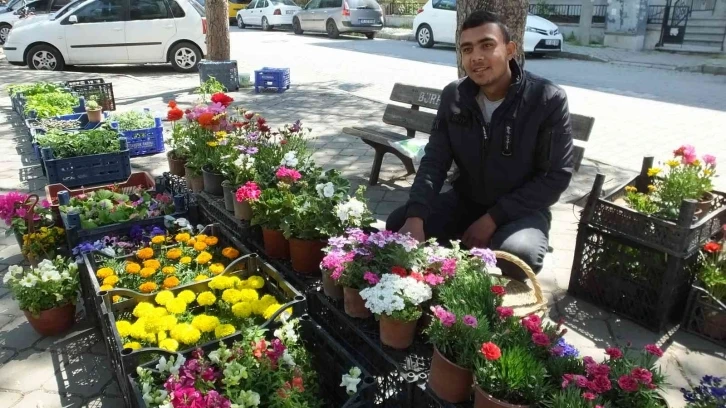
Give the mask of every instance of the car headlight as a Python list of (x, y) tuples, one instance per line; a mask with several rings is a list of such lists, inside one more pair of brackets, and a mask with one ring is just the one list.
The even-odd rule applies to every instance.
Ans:
[(529, 32), (537, 32), (536, 29), (535, 29), (531, 27), (525, 27), (525, 30)]

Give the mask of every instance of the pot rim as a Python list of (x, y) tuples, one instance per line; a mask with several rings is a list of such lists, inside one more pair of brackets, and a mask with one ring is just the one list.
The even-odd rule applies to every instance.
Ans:
[[(70, 306), (74, 306), (73, 302), (70, 300), (68, 301), (62, 305), (58, 306), (48, 309), (44, 309), (39, 311), (38, 314), (48, 311), (64, 308)], [(32, 315), (34, 313), (30, 311), (25, 309), (21, 309), (21, 311), (26, 312)]]
[(290, 241), (309, 242), (321, 242), (327, 244), (327, 238), (313, 239), (305, 239), (297, 238), (293, 236), (292, 235), (289, 239)]
[(525, 405), (513, 404), (506, 401), (500, 400), (482, 389), (475, 381), (474, 384), (474, 394), (480, 393), (486, 398), (491, 401), (495, 401), (502, 405), (506, 408), (530, 408), (532, 405)]
[(223, 176), (223, 174), (221, 173), (219, 173), (212, 171), (206, 169), (209, 168), (209, 165), (206, 165), (202, 167), (201, 171), (209, 174)]

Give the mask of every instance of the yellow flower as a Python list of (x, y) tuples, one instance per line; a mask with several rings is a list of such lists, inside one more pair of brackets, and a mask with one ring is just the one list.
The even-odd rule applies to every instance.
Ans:
[(171, 276), (164, 279), (163, 283), (163, 287), (166, 289), (170, 289), (175, 287), (179, 285), (180, 283), (179, 279), (175, 276)]
[(203, 241), (209, 246), (213, 246), (218, 244), (218, 238), (214, 236), (209, 236)]
[(714, 170), (709, 168), (705, 169), (704, 168), (703, 172), (705, 176), (710, 176), (714, 174)]
[(108, 285), (101, 285), (99, 289), (101, 291), (109, 291), (115, 288), (112, 287), (114, 286)]
[(116, 328), (121, 338), (122, 337), (128, 337), (130, 333), (131, 329), (132, 326), (130, 322), (124, 320), (120, 320), (116, 322)]
[(198, 234), (198, 235), (194, 237), (195, 241), (204, 241), (209, 237), (205, 234)]
[(163, 330), (163, 324), (161, 318), (157, 317), (147, 317), (144, 323), (144, 328), (147, 333), (154, 334), (159, 332)]
[(123, 345), (124, 350), (125, 349), (128, 349), (137, 350), (142, 348), (141, 344), (138, 342), (130, 342)]
[(134, 323), (132, 325), (130, 332), (130, 337), (135, 339), (142, 340), (149, 338), (149, 333), (146, 333), (145, 328), (146, 317), (141, 317)]
[(211, 279), (208, 285), (210, 289), (222, 290), (231, 288), (234, 285), (232, 280), (230, 278), (223, 275), (215, 277)]
[(648, 185), (648, 187), (647, 187), (649, 191), (650, 192), (652, 193), (656, 191), (657, 188), (653, 185)]
[(239, 289), (240, 297), (240, 301), (251, 302), (257, 301), (259, 298), (258, 293), (253, 289), (241, 289), (240, 291)]
[(143, 293), (150, 293), (155, 291), (158, 287), (157, 283), (151, 282), (144, 282), (146, 283), (142, 283), (139, 287), (139, 291)]
[(176, 340), (169, 338), (168, 338), (161, 341), (159, 343), (159, 348), (172, 352), (176, 352), (178, 350), (179, 344)]
[(173, 266), (167, 266), (162, 268), (162, 273), (166, 275), (170, 275), (175, 273), (176, 272), (176, 268)]
[(118, 276), (114, 275), (112, 275), (105, 278), (102, 283), (104, 285), (109, 285), (113, 286), (117, 284), (119, 281), (119, 280)]
[(215, 137), (219, 139), (220, 138), (224, 138), (227, 134), (227, 132), (223, 131), (218, 131), (216, 132), (215, 133)]
[(222, 250), (222, 255), (227, 258), (230, 259), (235, 259), (240, 256), (239, 255), (239, 251), (234, 248), (230, 247), (227, 247)]
[(144, 260), (152, 258), (154, 255), (154, 251), (150, 248), (146, 247), (148, 248), (143, 248), (137, 251), (137, 254), (136, 254), (138, 258)]
[(161, 320), (161, 325), (164, 331), (165, 330), (170, 330), (174, 327), (175, 327), (177, 323), (177, 319), (175, 316), (171, 315), (167, 315), (160, 318)]
[(173, 248), (169, 250), (168, 250), (166, 254), (166, 258), (171, 260), (175, 260), (178, 259), (182, 256), (182, 252), (181, 249), (177, 248)]
[(637, 190), (637, 188), (633, 186), (626, 186), (625, 189), (626, 192), (636, 192)]
[(175, 236), (175, 241), (179, 243), (186, 243), (190, 238), (190, 234), (186, 233), (180, 233)]
[(648, 177), (653, 177), (657, 175), (661, 172), (661, 169), (659, 168), (654, 168), (656, 167), (648, 169), (647, 173)]
[(219, 263), (213, 263), (209, 268), (210, 272), (214, 275), (218, 275), (223, 272), (225, 268), (223, 264)]
[(104, 279), (109, 276), (114, 275), (114, 270), (108, 267), (104, 267), (99, 269), (96, 273), (97, 278), (100, 279)]
[(165, 243), (165, 236), (161, 235), (157, 235), (153, 237), (152, 238), (151, 240), (152, 244), (161, 244)]
[(193, 291), (189, 290), (185, 290), (183, 291), (177, 295), (177, 299), (178, 298), (183, 300), (188, 304), (192, 302), (196, 299), (196, 295)]
[(204, 251), (206, 248), (207, 250), (207, 245), (205, 242), (201, 241), (197, 241), (194, 245), (194, 249), (198, 251)]
[(247, 285), (249, 288), (256, 289), (260, 289), (264, 287), (265, 283), (264, 279), (262, 277), (258, 276), (254, 275), (256, 276), (250, 276), (247, 280)]
[(146, 268), (142, 268), (140, 272), (140, 276), (145, 279), (150, 277), (156, 273), (156, 270), (152, 268), (150, 268), (144, 267)]
[(125, 267), (125, 271), (129, 274), (137, 274), (141, 271), (141, 267), (138, 263), (132, 262), (128, 262)]
[(241, 292), (235, 289), (225, 289), (222, 295), (222, 299), (226, 302), (230, 304), (234, 304), (240, 301), (241, 297)]
[(143, 267), (146, 268), (150, 268), (156, 270), (158, 270), (161, 266), (160, 262), (158, 260), (154, 259), (150, 259), (143, 262)]
[(245, 318), (249, 317), (252, 313), (252, 306), (247, 302), (240, 302), (233, 305), (231, 309), (234, 315), (239, 318)]
[(117, 302), (121, 301), (121, 296), (119, 295), (115, 295), (113, 296), (112, 297), (112, 301), (113, 303), (117, 303)]
[(195, 277), (194, 281), (197, 282), (205, 280), (210, 278), (207, 275), (201, 274), (196, 277)]
[(214, 141), (210, 141), (206, 142), (207, 145), (211, 147), (216, 147), (218, 144), (218, 142)]
[(192, 246), (196, 243), (196, 239), (195, 238), (191, 238), (185, 243), (188, 245), (194, 247)]
[(148, 313), (145, 317), (163, 317), (168, 315), (168, 312), (165, 307), (155, 307), (153, 310)]
[(155, 309), (154, 305), (148, 302), (139, 302), (135, 307), (133, 311), (133, 315), (138, 318), (141, 318), (147, 315)]
[(183, 264), (187, 264), (191, 263), (192, 259), (191, 257), (187, 256), (180, 258), (180, 263)]
[(215, 337), (218, 339), (229, 336), (236, 332), (236, 330), (234, 326), (230, 324), (224, 324), (217, 326), (215, 329)]
[(267, 319), (271, 318), (273, 314), (277, 312), (281, 307), (281, 305), (277, 303), (270, 305), (266, 308), (262, 314), (263, 318)]
[(670, 168), (674, 168), (680, 165), (680, 161), (673, 159), (670, 160), (669, 159), (666, 163)]
[(697, 166), (695, 167), (701, 166), (701, 161), (699, 159), (695, 159), (691, 164), (693, 166)]
[(191, 323), (194, 327), (200, 330), (201, 332), (206, 333), (212, 332), (219, 325), (219, 321), (218, 317), (201, 314), (194, 317)]
[(265, 311), (269, 306), (277, 303), (276, 299), (270, 295), (264, 295), (262, 298), (256, 301), (252, 302), (253, 312), (258, 315), (263, 315)]
[(178, 298), (171, 300), (165, 305), (167, 310), (171, 313), (177, 315), (185, 312), (186, 310), (187, 303), (183, 300)]
[(174, 299), (174, 294), (171, 292), (167, 290), (163, 290), (158, 293), (155, 297), (155, 302), (159, 305), (163, 306), (170, 300)]
[(198, 329), (187, 323), (182, 323), (176, 325), (170, 332), (171, 337), (176, 340), (180, 343), (188, 345), (192, 345), (199, 341), (201, 337), (201, 333)]
[(209, 291), (205, 291), (200, 294), (197, 298), (197, 303), (201, 306), (209, 306), (215, 303), (216, 301), (216, 297), (213, 293)]
[(159, 343), (168, 338), (166, 331), (162, 330), (157, 333), (157, 340), (156, 338), (157, 343)]
[(211, 261), (212, 259), (212, 255), (205, 251), (202, 251), (196, 258), (196, 262), (199, 264), (205, 264)]

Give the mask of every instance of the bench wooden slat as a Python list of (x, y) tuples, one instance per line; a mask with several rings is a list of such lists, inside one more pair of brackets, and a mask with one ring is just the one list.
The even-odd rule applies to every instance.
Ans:
[[(406, 128), (406, 129), (430, 134), (436, 116), (431, 113), (418, 111), (405, 107), (388, 104), (383, 117), (383, 122), (387, 124)], [(413, 137), (415, 135), (410, 132), (408, 132), (409, 137)]]
[(420, 87), (397, 83), (395, 84), (390, 97), (390, 100), (406, 104), (425, 107), (431, 109), (437, 110), (441, 99), (441, 90), (432, 88)]
[(575, 114), (571, 113), (571, 117), (572, 135), (575, 140), (588, 141), (593, 127), (595, 119), (591, 117)]
[(385, 145), (389, 145), (388, 141), (400, 141), (408, 139), (406, 135), (394, 132), (375, 126), (369, 126), (367, 127), (347, 127), (343, 129), (343, 133), (360, 138)]

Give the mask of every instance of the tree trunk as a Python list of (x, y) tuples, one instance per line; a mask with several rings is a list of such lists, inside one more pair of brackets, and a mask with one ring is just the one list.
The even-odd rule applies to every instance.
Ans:
[(206, 16), (208, 25), (207, 34), (207, 46), (208, 54), (207, 59), (214, 61), (228, 61), (230, 58), (230, 47), (228, 5), (227, 0), (206, 0)]
[(460, 78), (466, 76), (462, 63), (458, 40), (460, 33), (460, 27), (468, 16), (473, 12), (479, 10), (486, 10), (492, 12), (497, 13), (508, 28), (512, 39), (517, 45), (517, 60), (522, 68), (524, 65), (523, 39), (529, 2), (528, 0), (457, 0), (457, 31), (456, 35), (457, 43), (457, 63)]

